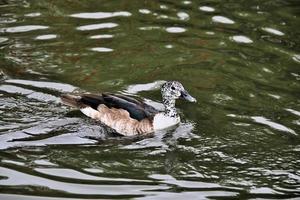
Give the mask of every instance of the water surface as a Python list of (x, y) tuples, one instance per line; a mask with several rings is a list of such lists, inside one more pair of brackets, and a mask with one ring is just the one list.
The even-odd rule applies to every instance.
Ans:
[[(91, 0), (87, 1), (11, 0), (0, 0), (0, 194), (0, 199), (31, 199), (35, 200), (58, 199), (200, 199), (251, 199), (300, 198), (300, 92), (299, 2), (294, 0), (236, 1), (209, 0), (205, 1), (177, 1), (173, 0), (147, 1), (117, 1)], [(166, 80), (180, 80), (189, 92), (199, 100), (194, 104), (179, 101), (177, 105), (183, 122), (174, 129), (160, 132), (151, 137), (119, 138), (106, 128), (61, 104), (59, 100), (60, 93), (75, 92), (99, 92), (106, 91), (121, 92), (137, 96), (161, 110), (159, 86)]]

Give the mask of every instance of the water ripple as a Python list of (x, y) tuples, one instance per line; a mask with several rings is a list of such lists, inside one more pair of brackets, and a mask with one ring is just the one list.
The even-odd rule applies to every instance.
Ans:
[(199, 10), (207, 12), (213, 12), (216, 10), (212, 7), (206, 6), (201, 6), (200, 5)]
[(23, 15), (26, 17), (36, 17), (41, 16), (41, 13), (39, 12), (33, 12), (35, 13), (30, 13)]
[(300, 63), (300, 55), (296, 54), (294, 55), (293, 55), (292, 59), (298, 63)]
[(4, 82), (10, 83), (14, 83), (16, 84), (27, 85), (32, 86), (40, 88), (45, 88), (59, 91), (64, 92), (72, 92), (77, 88), (69, 84), (61, 83), (52, 82), (42, 81), (33, 81), (29, 80), (13, 79), (9, 79)]
[(45, 35), (40, 35), (35, 38), (37, 40), (49, 40), (54, 39), (58, 37), (56, 34), (49, 34)]
[(181, 27), (170, 27), (166, 28), (166, 31), (170, 33), (182, 33), (186, 31), (186, 29)]
[(0, 43), (2, 43), (8, 41), (8, 38), (2, 37), (0, 37)]
[(48, 26), (34, 25), (25, 25), (23, 26), (18, 26), (14, 27), (2, 28), (1, 27), (0, 32), (17, 33), (26, 32), (38, 30), (42, 30), (50, 28)]
[(150, 14), (152, 12), (148, 9), (139, 9), (139, 12), (143, 14)]
[(18, 21), (14, 18), (10, 17), (0, 17), (0, 23), (3, 24), (7, 24), (16, 22)]
[(166, 82), (167, 81), (163, 81), (159, 80), (161, 81), (156, 81), (151, 83), (141, 84), (136, 84), (128, 86), (126, 90), (124, 90), (128, 93), (132, 94), (136, 94), (140, 92), (145, 91), (158, 90), (161, 86), (162, 84)]
[(19, 94), (24, 95), (28, 98), (37, 99), (35, 100), (50, 102), (58, 102), (59, 100), (60, 99), (54, 96), (49, 94), (45, 94), (40, 92), (36, 92), (32, 90), (26, 89), (19, 87), (11, 85), (6, 85), (2, 84), (4, 85), (0, 85), (0, 91), (5, 92), (12, 94)]
[(177, 15), (181, 21), (182, 20), (185, 21), (189, 19), (190, 17), (187, 13), (183, 12), (178, 12)]
[(46, 187), (53, 190), (60, 191), (62, 190), (69, 193), (76, 194), (95, 195), (99, 194), (104, 195), (131, 195), (144, 194), (144, 191), (148, 191), (160, 189), (168, 189), (168, 186), (142, 185), (135, 185), (125, 184), (121, 185), (93, 184), (89, 184), (71, 183), (53, 180), (35, 176), (3, 167), (0, 167), (0, 174), (7, 178), (0, 180), (0, 185), (13, 186), (35, 185), (36, 186)]
[(97, 12), (83, 13), (79, 13), (70, 15), (70, 16), (75, 18), (90, 19), (101, 19), (114, 17), (123, 16), (127, 17), (132, 15), (131, 13), (124, 11), (120, 11), (118, 12)]
[(114, 23), (102, 23), (98, 24), (93, 24), (81, 26), (80, 26), (75, 29), (82, 31), (95, 30), (100, 29), (113, 28), (118, 26), (118, 24)]
[(254, 116), (250, 117), (241, 115), (229, 114), (227, 114), (228, 117), (232, 117), (240, 119), (250, 119), (257, 123), (261, 124), (266, 125), (276, 130), (277, 130), (290, 133), (294, 135), (298, 135), (295, 131), (290, 128), (287, 127), (281, 124), (271, 121), (271, 120), (261, 116)]
[(95, 47), (90, 49), (93, 51), (100, 52), (112, 52), (113, 50), (114, 49), (103, 47)]
[(280, 31), (273, 28), (265, 27), (264, 27), (261, 29), (267, 32), (275, 35), (282, 36), (284, 35), (284, 33)]
[(232, 36), (231, 39), (236, 42), (239, 43), (253, 43), (253, 41), (249, 38), (245, 36), (239, 35), (235, 36)]
[(101, 35), (95, 35), (89, 37), (92, 39), (105, 39), (112, 38), (115, 36), (108, 34), (105, 34)]
[(186, 0), (182, 2), (183, 4), (187, 5), (192, 4), (192, 2), (187, 0)]
[(273, 122), (270, 120), (266, 118), (257, 116), (255, 117), (251, 117), (255, 122), (266, 125), (277, 130), (278, 130), (291, 133), (294, 135), (298, 135), (295, 131), (285, 126), (278, 123)]
[(293, 109), (286, 109), (284, 110), (288, 111), (293, 114), (300, 117), (300, 112)]
[(113, 181), (132, 182), (151, 182), (149, 181), (144, 181), (131, 179), (113, 178), (108, 178), (91, 175), (71, 169), (59, 168), (35, 168), (34, 170), (40, 173), (47, 175), (53, 176), (66, 178), (73, 179), (84, 180), (103, 181)]
[(226, 24), (233, 24), (236, 23), (232, 20), (226, 17), (222, 16), (213, 16), (212, 19), (215, 23), (216, 22)]

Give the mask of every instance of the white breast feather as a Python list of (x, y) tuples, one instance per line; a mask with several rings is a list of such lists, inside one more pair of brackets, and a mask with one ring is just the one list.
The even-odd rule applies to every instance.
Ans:
[(96, 119), (99, 114), (98, 110), (96, 110), (90, 107), (87, 107), (80, 109), (81, 112), (87, 116), (93, 119)]
[(169, 127), (171, 127), (179, 123), (180, 122), (180, 118), (178, 116), (177, 118), (169, 117), (163, 114), (164, 113), (159, 113), (154, 116), (153, 124), (154, 130), (160, 130), (165, 129)]

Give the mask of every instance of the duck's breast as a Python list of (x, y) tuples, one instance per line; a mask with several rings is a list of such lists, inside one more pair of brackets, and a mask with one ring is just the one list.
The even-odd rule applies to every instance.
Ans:
[(159, 113), (155, 115), (153, 120), (153, 124), (154, 130), (160, 130), (164, 129), (177, 125), (180, 121), (180, 117), (169, 117), (167, 116), (163, 113)]

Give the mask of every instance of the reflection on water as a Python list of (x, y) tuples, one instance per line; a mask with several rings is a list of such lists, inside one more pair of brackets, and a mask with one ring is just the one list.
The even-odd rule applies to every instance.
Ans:
[(284, 34), (284, 33), (278, 30), (272, 28), (264, 27), (261, 29), (263, 30), (270, 33), (280, 36), (283, 36)]
[(115, 17), (122, 16), (131, 16), (131, 13), (123, 11), (123, 12), (121, 11), (119, 12), (103, 12), (87, 13), (83, 13), (73, 14), (69, 16), (76, 18), (89, 19), (99, 19)]
[(17, 33), (26, 32), (30, 31), (39, 30), (48, 29), (48, 27), (47, 26), (35, 25), (25, 25), (27, 26), (22, 26), (12, 27), (4, 28), (0, 29), (0, 32)]
[(113, 28), (119, 25), (115, 23), (101, 23), (99, 24), (94, 24), (81, 26), (77, 27), (78, 30), (85, 31), (94, 30), (108, 28)]
[(253, 43), (253, 41), (249, 38), (245, 36), (239, 35), (235, 36), (232, 36), (231, 39), (236, 42), (239, 43)]
[[(180, 199), (184, 198), (199, 199), (215, 199), (300, 198), (300, 142), (299, 138), (300, 114), (299, 97), (300, 63), (297, 3), (293, 1), (203, 1), (94, 1), (85, 2), (74, 0), (71, 5), (63, 1), (8, 1), (0, 1), (0, 191), (0, 199), (32, 199), (36, 200), (57, 199)], [(164, 80), (178, 79), (198, 100), (198, 104), (189, 104), (178, 101), (177, 106), (183, 122), (175, 128), (159, 132), (149, 137), (118, 137), (105, 127), (62, 105), (59, 100), (60, 93), (114, 91), (139, 97), (159, 110), (163, 110), (159, 89)]]
[(57, 35), (53, 34), (49, 34), (45, 35), (40, 35), (35, 38), (37, 40), (48, 40), (57, 38)]
[(233, 24), (236, 23), (232, 20), (226, 17), (222, 16), (213, 16), (212, 19), (214, 22), (222, 23), (227, 24)]

